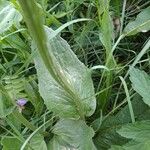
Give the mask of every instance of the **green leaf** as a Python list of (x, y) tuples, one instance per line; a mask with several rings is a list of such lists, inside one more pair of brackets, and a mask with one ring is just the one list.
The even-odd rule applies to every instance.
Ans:
[(108, 56), (108, 53), (110, 53), (112, 48), (113, 34), (113, 26), (111, 18), (109, 14), (109, 11), (105, 11), (102, 16), (101, 24), (100, 39), (104, 47), (105, 47), (107, 56)]
[(112, 51), (112, 43), (114, 39), (114, 28), (112, 19), (110, 15), (109, 8), (109, 3), (110, 1), (109, 0), (103, 1), (105, 0), (100, 0), (98, 5), (97, 4), (98, 9), (97, 7), (99, 14), (100, 30), (100, 34), (99, 36), (102, 43), (106, 51), (106, 59), (107, 59), (109, 60), (106, 60), (110, 62), (106, 62), (107, 67), (114, 67), (115, 62), (113, 56), (111, 49)]
[[(105, 65), (108, 69), (112, 69), (113, 70), (115, 68), (116, 64), (112, 51), (112, 43), (114, 39), (113, 28), (114, 28), (113, 25), (109, 10), (109, 0), (103, 1), (105, 0), (101, 0), (100, 2), (99, 0), (99, 5), (97, 7), (99, 13), (100, 31), (99, 37), (103, 46), (106, 51)], [(104, 91), (97, 96), (98, 98), (98, 107), (96, 108), (104, 108), (109, 98), (111, 92), (111, 88), (107, 88), (110, 87), (112, 85), (113, 79), (113, 75), (112, 71), (108, 72), (103, 71), (102, 78), (102, 84), (99, 83), (98, 88), (99, 91), (101, 85), (101, 90), (105, 90)], [(101, 11), (102, 9), (102, 13)], [(106, 90), (104, 89), (108, 89)]]
[[(97, 133), (94, 138), (94, 142), (97, 148), (97, 149), (101, 149), (106, 150), (109, 148), (113, 145), (122, 145), (129, 141), (128, 140), (119, 135), (116, 131), (121, 127), (126, 124), (131, 122), (131, 119), (128, 105), (127, 105), (119, 111), (115, 116), (110, 116), (105, 120), (103, 122), (101, 126), (100, 127), (99, 121), (100, 123), (100, 119), (95, 120), (92, 126), (97, 132)], [(137, 95), (136, 94), (133, 98), (132, 103), (136, 120), (143, 120), (143, 116), (145, 117), (145, 112), (147, 115), (147, 111), (149, 110), (149, 107), (140, 99), (142, 99), (141, 96)], [(145, 119), (150, 119), (150, 118), (148, 115)], [(99, 129), (98, 131), (96, 130)]]
[(99, 10), (99, 15), (102, 15), (105, 10), (109, 7), (109, 4), (110, 0), (104, 0), (106, 1), (102, 0), (96, 0), (97, 7), (98, 5), (99, 7), (98, 12)]
[(148, 140), (141, 143), (139, 143), (132, 141), (134, 142), (130, 142), (122, 146), (113, 145), (109, 150), (138, 150), (136, 149), (143, 150), (149, 150), (150, 140)]
[(123, 147), (115, 145), (114, 145), (108, 150), (125, 150)]
[(148, 105), (150, 106), (150, 100), (149, 96), (150, 92), (150, 79), (149, 75), (146, 74), (146, 72), (142, 71), (139, 70), (134, 68), (130, 68), (130, 79), (132, 83), (132, 85), (135, 91), (143, 97), (143, 101)]
[(20, 150), (20, 148), (22, 144), (17, 138), (11, 137), (3, 137), (1, 141), (1, 143), (3, 147), (3, 149), (1, 150)]
[[(7, 136), (8, 137), (3, 137), (1, 141), (2, 147), (3, 145), (3, 150), (20, 150), (21, 146), (22, 146), (23, 142), (22, 142), (16, 138), (15, 137), (11, 137)], [(33, 137), (29, 143), (30, 145), (27, 146), (29, 147), (24, 149), (26, 150), (47, 150), (47, 147), (45, 142), (44, 141), (43, 137), (41, 135), (37, 134), (34, 136)]]
[(51, 33), (50, 39), (51, 39), (58, 35), (62, 30), (71, 25), (75, 23), (81, 22), (84, 21), (91, 21), (91, 19), (81, 18), (80, 19), (76, 19), (68, 22), (62, 25), (56, 30), (55, 29), (55, 33), (54, 31), (52, 35)]
[[(85, 122), (81, 120), (61, 119), (63, 120), (58, 121), (54, 127), (53, 132), (55, 136), (55, 141), (54, 139), (53, 144), (55, 144), (57, 147), (59, 142), (60, 145), (67, 147), (65, 146), (72, 148), (70, 147), (80, 150), (96, 150), (96, 149), (92, 141), (92, 137), (94, 136), (94, 132), (92, 128), (87, 126)], [(56, 140), (57, 138), (57, 142)]]
[(22, 17), (20, 13), (18, 13), (20, 12), (16, 10), (12, 4), (6, 1), (1, 1), (0, 4), (0, 34), (4, 33), (6, 31), (13, 25), (18, 25), (19, 23), (22, 19)]
[(150, 142), (150, 140), (145, 140), (147, 141), (144, 141), (141, 143), (133, 141), (132, 141), (128, 143), (123, 146), (124, 150), (138, 150), (136, 149), (143, 150), (149, 150), (150, 146), (149, 148)]
[(36, 136), (35, 134), (29, 143), (33, 150), (47, 150), (47, 148), (46, 144), (42, 135), (38, 134), (36, 134)]
[(44, 104), (43, 100), (40, 95), (38, 91), (38, 86), (36, 82), (34, 80), (30, 82), (28, 81), (29, 80), (25, 81), (25, 86), (24, 84), (25, 90), (25, 91), (27, 94), (28, 99), (33, 105), (38, 116), (39, 115), (40, 117), (41, 112), (42, 114)]
[(140, 13), (139, 13), (136, 19), (134, 20), (136, 21), (129, 22), (129, 24), (125, 27), (124, 31), (124, 35), (127, 36), (135, 35), (136, 34), (140, 32), (148, 32), (150, 29), (150, 7), (149, 7), (145, 9)]
[(132, 124), (124, 125), (121, 129), (117, 131), (120, 135), (127, 138), (132, 139), (136, 141), (142, 142), (146, 140), (150, 139), (150, 121), (148, 120), (149, 121), (145, 121), (137, 122)]
[(56, 135), (56, 137), (54, 136), (52, 140), (51, 138), (51, 140), (48, 144), (48, 150), (62, 150), (66, 148), (67, 147), (63, 146), (58, 142), (57, 137)]
[(0, 90), (0, 118), (4, 118), (5, 117), (11, 113), (12, 113), (15, 107), (10, 100), (5, 94), (2, 93), (5, 91), (1, 92)]
[(30, 47), (24, 42), (26, 41), (23, 41), (23, 38), (22, 40), (18, 34), (14, 34), (12, 35), (11, 35), (7, 37), (4, 39), (4, 44), (3, 42), (2, 48), (13, 48), (18, 50), (22, 50), (20, 53), (22, 52), (23, 54), (22, 55), (28, 54), (27, 56), (29, 57), (29, 55), (28, 51)]
[[(150, 137), (150, 120), (146, 120), (148, 121), (143, 121), (130, 124), (129, 124), (122, 126), (122, 128), (117, 131), (120, 135), (127, 138), (132, 139), (131, 141), (126, 144), (122, 146), (122, 148), (120, 147), (118, 147), (118, 150), (135, 150), (139, 149), (142, 150), (149, 150), (150, 140), (149, 141)], [(112, 150), (116, 147), (118, 146), (114, 146), (113, 145), (111, 150)]]
[[(67, 84), (71, 87), (78, 99), (74, 99), (71, 94), (70, 96), (68, 93), (52, 76), (48, 71), (38, 53), (34, 58), (35, 64), (35, 66), (37, 70), (39, 85), (39, 91), (41, 95), (44, 100), (46, 105), (49, 110), (62, 117), (77, 118), (80, 116), (78, 111), (79, 111), (81, 111), (81, 107), (84, 115), (88, 116), (92, 115), (95, 109), (96, 105), (96, 100), (95, 100), (93, 84), (91, 78), (90, 70), (83, 65), (78, 59), (76, 55), (74, 54), (70, 48), (70, 47), (66, 41), (59, 36), (57, 36), (52, 39), (51, 38), (51, 35), (53, 35), (54, 31), (53, 31), (47, 27), (45, 29), (48, 39), (50, 39), (49, 42), (51, 44), (49, 48), (49, 53), (53, 53), (55, 61), (55, 62), (59, 67), (59, 72), (66, 78)], [(32, 48), (33, 50), (37, 48), (33, 45)], [(80, 105), (84, 107), (82, 108), (81, 106), (80, 110), (79, 110)]]

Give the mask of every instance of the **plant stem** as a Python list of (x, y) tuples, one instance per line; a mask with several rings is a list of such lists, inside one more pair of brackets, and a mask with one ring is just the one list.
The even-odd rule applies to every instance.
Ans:
[[(80, 98), (77, 93), (74, 89), (68, 82), (66, 78), (62, 72), (61, 71), (61, 67), (56, 63), (56, 59), (53, 54), (52, 52), (50, 43), (48, 41), (46, 34), (44, 30), (42, 18), (40, 16), (40, 11), (36, 4), (35, 0), (27, 1), (29, 0), (18, 0), (22, 8), (25, 19), (29, 30), (31, 35), (33, 38), (37, 46), (38, 50), (39, 53), (47, 69), (52, 76), (59, 85), (67, 92), (68, 92), (77, 108), (77, 110), (80, 116), (80, 118), (84, 119), (84, 111), (82, 103), (80, 102)], [(50, 51), (50, 53), (48, 52)], [(49, 51), (48, 50), (49, 48)]]
[(127, 1), (128, 0), (124, 0), (123, 5), (122, 11), (121, 22), (120, 33), (120, 37), (122, 34), (123, 26), (125, 13), (125, 9)]
[(126, 95), (129, 108), (131, 119), (133, 124), (135, 121), (135, 117), (132, 105), (130, 98), (129, 92), (125, 81), (120, 75), (120, 80), (121, 80), (124, 87), (124, 88)]

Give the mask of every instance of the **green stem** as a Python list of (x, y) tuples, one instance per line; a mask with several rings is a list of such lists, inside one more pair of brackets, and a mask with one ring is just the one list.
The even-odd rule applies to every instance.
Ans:
[(28, 128), (33, 131), (35, 131), (37, 128), (25, 118), (24, 118), (20, 112), (16, 110), (11, 114), (17, 119), (17, 120)]
[[(22, 8), (25, 19), (29, 30), (31, 35), (33, 38), (37, 46), (38, 50), (39, 53), (45, 65), (49, 72), (59, 85), (67, 92), (68, 92), (77, 108), (77, 110), (81, 118), (84, 119), (84, 111), (82, 103), (80, 102), (80, 98), (74, 89), (68, 82), (66, 78), (63, 73), (62, 73), (59, 65), (54, 62), (56, 62), (55, 59), (56, 59), (53, 54), (51, 49), (51, 45), (49, 43), (47, 39), (46, 33), (45, 33), (41, 17), (40, 16), (39, 10), (35, 1), (36, 0), (27, 1), (29, 0), (18, 0)], [(51, 52), (50, 54), (49, 52), (50, 50)], [(48, 50), (49, 47), (49, 51)]]
[(128, 0), (124, 0), (123, 5), (122, 11), (121, 22), (120, 32), (120, 36), (121, 36), (123, 28), (124, 19), (125, 13), (125, 9), (127, 1)]
[(135, 117), (132, 105), (129, 93), (127, 86), (127, 85), (124, 79), (120, 76), (120, 80), (121, 80), (124, 87), (124, 88), (126, 95), (129, 108), (131, 119), (133, 124), (135, 121)]

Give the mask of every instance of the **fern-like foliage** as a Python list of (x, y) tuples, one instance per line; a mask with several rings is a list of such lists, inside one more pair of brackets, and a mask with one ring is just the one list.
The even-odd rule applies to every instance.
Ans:
[(14, 76), (6, 76), (4, 79), (5, 88), (9, 95), (11, 99), (16, 100), (22, 98), (27, 98), (27, 95), (24, 90), (25, 90), (24, 87), (25, 78), (24, 77)]

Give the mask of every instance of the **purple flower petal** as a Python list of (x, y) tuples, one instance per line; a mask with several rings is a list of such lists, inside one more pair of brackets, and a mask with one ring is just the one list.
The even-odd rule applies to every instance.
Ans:
[(25, 99), (18, 99), (17, 101), (17, 105), (22, 106), (24, 106), (27, 102), (27, 100)]

